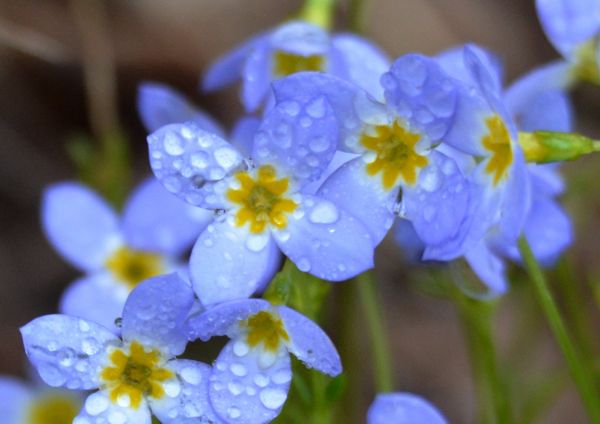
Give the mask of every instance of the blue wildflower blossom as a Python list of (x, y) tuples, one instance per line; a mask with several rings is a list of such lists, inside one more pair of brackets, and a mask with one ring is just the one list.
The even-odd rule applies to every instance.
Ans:
[(186, 419), (205, 420), (216, 423), (222, 422), (213, 413), (208, 396), (208, 378), (211, 366), (195, 361), (174, 358), (185, 350), (187, 337), (184, 323), (193, 305), (194, 296), (190, 286), (175, 274), (150, 278), (133, 290), (124, 307), (122, 325), (122, 340), (116, 337), (109, 329), (90, 321), (66, 315), (48, 315), (35, 319), (21, 329), (27, 355), (45, 382), (51, 386), (79, 390), (100, 389), (88, 396), (82, 409), (72, 423), (77, 424), (128, 423), (151, 424), (151, 412), (164, 423), (179, 423)]
[(252, 160), (248, 161), (229, 143), (216, 135), (204, 131), (192, 122), (163, 127), (148, 137), (151, 166), (155, 174), (168, 190), (194, 205), (217, 211), (217, 218), (202, 233), (195, 244), (190, 261), (190, 275), (200, 301), (206, 305), (247, 297), (264, 287), (274, 274), (280, 262), (280, 250), (294, 262), (300, 270), (330, 281), (346, 280), (371, 267), (373, 263), (373, 244), (368, 231), (360, 221), (336, 203), (312, 194), (308, 184), (319, 179), (328, 166), (336, 150), (337, 124), (330, 106), (323, 97), (318, 95), (276, 105), (266, 114), (254, 138)]
[(144, 279), (181, 267), (177, 259), (193, 242), (212, 216), (210, 212), (191, 207), (175, 198), (152, 178), (141, 184), (132, 194), (125, 206), (123, 215), (120, 219), (112, 208), (97, 194), (83, 185), (73, 182), (58, 183), (48, 187), (44, 193), (41, 210), (43, 227), (48, 239), (55, 249), (70, 263), (86, 274), (67, 288), (60, 302), (60, 311), (66, 314), (86, 318), (118, 331), (114, 323), (115, 319), (120, 316), (126, 299), (131, 289)]
[(71, 424), (74, 418), (81, 407), (83, 399), (78, 394), (73, 392), (40, 385), (36, 386), (28, 384), (14, 378), (0, 376), (0, 415), (4, 424)]
[(269, 422), (279, 414), (286, 400), (292, 377), (290, 352), (309, 367), (334, 377), (342, 372), (342, 368), (339, 356), (331, 340), (315, 323), (303, 315), (285, 306), (275, 306), (262, 299), (247, 299), (223, 303), (189, 319), (189, 338), (207, 340), (215, 336), (228, 336), (231, 340), (226, 344), (213, 365), (209, 386), (209, 397), (215, 411), (224, 421), (245, 424), (259, 424)]
[(353, 34), (340, 34), (330, 35), (321, 27), (302, 21), (292, 21), (252, 38), (218, 60), (207, 72), (203, 81), (204, 90), (211, 91), (224, 87), (238, 80), (242, 80), (242, 102), (248, 111), (253, 111), (259, 107), (270, 91), (270, 82), (300, 71), (318, 71), (327, 72), (356, 83), (371, 93), (374, 97), (380, 98), (383, 93), (377, 79), (389, 68), (389, 60), (381, 50), (366, 40)]
[(446, 424), (447, 422), (440, 412), (430, 403), (419, 396), (409, 393), (391, 393), (378, 395), (370, 407), (367, 416), (367, 424)]

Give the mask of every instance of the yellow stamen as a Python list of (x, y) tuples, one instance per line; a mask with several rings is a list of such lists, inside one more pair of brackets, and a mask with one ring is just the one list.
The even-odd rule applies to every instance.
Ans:
[(123, 246), (118, 249), (106, 262), (106, 267), (112, 272), (116, 279), (125, 284), (132, 289), (140, 282), (151, 277), (165, 273), (163, 259), (160, 255), (154, 253), (141, 251), (132, 250)]
[(79, 402), (73, 397), (67, 395), (55, 394), (48, 394), (36, 399), (29, 409), (27, 423), (30, 424), (71, 424), (78, 412), (81, 406)]
[(239, 172), (235, 176), (240, 184), (240, 189), (228, 189), (227, 198), (232, 202), (240, 206), (236, 213), (236, 225), (241, 226), (249, 223), (251, 233), (263, 233), (268, 223), (279, 229), (287, 227), (287, 215), (297, 209), (297, 204), (292, 200), (284, 196), (289, 186), (289, 180), (285, 178), (277, 179), (276, 171), (271, 165), (262, 166), (257, 170), (256, 177), (247, 172)]
[(128, 353), (118, 348), (113, 351), (110, 356), (111, 365), (104, 368), (101, 372), (102, 387), (109, 391), (109, 398), (115, 404), (121, 396), (129, 397), (131, 407), (137, 410), (144, 396), (149, 396), (155, 399), (163, 398), (165, 392), (161, 383), (174, 377), (174, 373), (163, 367), (164, 359), (158, 350), (145, 351), (142, 345), (135, 341), (130, 344)]
[(486, 173), (493, 175), (493, 184), (497, 185), (501, 179), (505, 177), (510, 166), (513, 160), (513, 153), (510, 135), (508, 130), (504, 122), (497, 114), (492, 117), (487, 119), (486, 123), (489, 133), (482, 138), (482, 143), (485, 148), (492, 153), (485, 168)]
[(276, 77), (284, 77), (302, 71), (324, 71), (324, 57), (321, 55), (314, 55), (304, 56), (279, 50), (274, 53), (273, 60), (273, 72)]
[(254, 347), (262, 343), (264, 349), (273, 352), (278, 350), (282, 342), (288, 342), (289, 338), (288, 334), (281, 319), (277, 316), (267, 311), (261, 311), (247, 320), (245, 324), (248, 330), (247, 337), (247, 342), (249, 346)]
[(367, 172), (371, 176), (381, 173), (383, 186), (387, 191), (396, 186), (400, 180), (406, 184), (411, 185), (416, 183), (419, 170), (428, 164), (427, 157), (417, 154), (415, 147), (420, 138), (419, 134), (408, 131), (396, 120), (392, 125), (381, 125), (374, 127), (375, 135), (363, 134), (360, 141), (363, 146), (377, 154), (376, 159), (365, 167)]

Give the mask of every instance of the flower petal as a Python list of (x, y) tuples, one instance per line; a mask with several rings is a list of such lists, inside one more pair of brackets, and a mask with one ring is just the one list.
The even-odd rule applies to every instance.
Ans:
[(303, 21), (291, 21), (280, 26), (270, 35), (270, 44), (274, 50), (280, 50), (302, 56), (321, 55), (327, 55), (330, 45), (329, 34), (322, 27)]
[(264, 353), (261, 348), (238, 350), (234, 349), (235, 341), (230, 341), (223, 349), (214, 364), (209, 386), (210, 400), (216, 412), (224, 421), (242, 424), (261, 424), (269, 422), (278, 416), (287, 398), (292, 375), (290, 357), (285, 349), (279, 349), (272, 364), (266, 367), (260, 357)]
[(0, 377), (0, 415), (5, 423), (12, 424), (26, 423), (27, 418), (26, 414), (28, 405), (33, 399), (33, 394), (30, 388), (20, 381), (14, 378)]
[(254, 139), (259, 127), (261, 123), (261, 120), (253, 116), (246, 116), (241, 118), (236, 122), (231, 134), (231, 144), (245, 157), (250, 157), (253, 149)]
[(176, 273), (149, 278), (141, 283), (133, 290), (128, 298), (123, 311), (122, 328), (122, 336), (125, 341), (137, 341), (146, 347), (157, 348), (169, 356), (173, 357), (184, 352), (187, 342), (186, 330), (183, 325), (194, 302), (193, 292), (187, 283)]
[(227, 186), (224, 178), (240, 167), (243, 162), (242, 156), (228, 143), (215, 134), (207, 132), (191, 121), (184, 124), (173, 124), (165, 126), (148, 136), (150, 163), (155, 175), (168, 191), (183, 199), (192, 205), (212, 209), (223, 208), (225, 200), (223, 196), (223, 192)]
[(112, 402), (104, 391), (101, 391), (90, 394), (87, 398), (81, 411), (73, 421), (73, 424), (104, 424), (108, 423), (137, 424), (151, 424), (152, 421), (150, 411), (145, 399), (141, 399), (141, 403), (136, 409), (128, 407), (123, 407), (116, 403)]
[(255, 44), (244, 65), (242, 74), (243, 82), (241, 98), (247, 112), (252, 112), (258, 108), (269, 93), (271, 77), (270, 67), (271, 61), (271, 49), (268, 43), (258, 43)]
[(116, 281), (109, 272), (97, 272), (84, 277), (76, 281), (67, 288), (63, 294), (60, 301), (59, 311), (64, 314), (85, 319), (100, 324), (114, 333), (119, 334), (120, 330), (115, 324), (115, 320), (122, 316), (123, 308), (129, 294), (129, 289), (123, 284)]
[(286, 174), (294, 177), (298, 181), (305, 183), (317, 180), (330, 163), (337, 148), (338, 140), (338, 124), (331, 107), (324, 96), (279, 102), (265, 116), (255, 138), (253, 152), (253, 157), (258, 165), (274, 164)]
[(178, 388), (174, 390), (172, 394), (167, 390), (166, 395), (159, 399), (150, 398), (149, 403), (153, 414), (164, 424), (179, 424), (183, 422), (204, 422), (218, 424), (223, 423), (214, 412), (208, 396), (208, 388), (210, 375), (213, 367), (197, 361), (181, 359), (168, 362), (167, 367), (177, 376)]
[(31, 362), (36, 368), (41, 378), (49, 385), (55, 387), (66, 387), (70, 389), (80, 389), (87, 390), (99, 387), (99, 370), (106, 363), (108, 346), (120, 344), (120, 340), (106, 328), (90, 321), (64, 315), (46, 315), (36, 319), (21, 328), (26, 353)]
[(42, 201), (42, 222), (44, 230), (48, 239), (55, 249), (67, 260), (82, 270), (94, 270), (102, 267), (105, 261), (118, 243), (119, 236), (118, 219), (115, 213), (107, 203), (97, 194), (83, 185), (73, 182), (64, 182), (51, 185), (45, 190)]
[(138, 89), (137, 106), (140, 117), (145, 127), (149, 133), (156, 131), (161, 127), (169, 124), (182, 123), (189, 121), (193, 121), (201, 128), (208, 132), (224, 137), (224, 131), (219, 123), (212, 117), (195, 106), (177, 91), (165, 85), (153, 82), (144, 82), (139, 85)]
[(273, 276), (280, 258), (277, 248), (268, 232), (261, 234), (251, 234), (246, 227), (238, 227), (227, 219), (209, 225), (202, 233), (193, 248), (190, 260), (190, 275), (195, 292), (204, 306), (237, 299), (246, 298), (262, 288)]
[(483, 284), (487, 287), (488, 292), (482, 295), (478, 293), (472, 293), (473, 297), (484, 298), (494, 297), (503, 294), (508, 288), (508, 283), (506, 279), (504, 262), (494, 253), (490, 249), (486, 241), (484, 240), (466, 253), (465, 258), (471, 268), (481, 280)]
[(293, 354), (309, 368), (313, 368), (321, 372), (334, 377), (338, 375), (342, 372), (342, 364), (338, 353), (333, 343), (324, 331), (314, 322), (305, 316), (294, 310), (284, 306), (280, 306), (277, 311), (284, 323), (287, 332), (290, 338), (288, 349)]
[(367, 424), (447, 424), (446, 420), (434, 406), (426, 400), (419, 396), (413, 394), (397, 392), (398, 393), (379, 394), (368, 410)]
[(573, 130), (573, 111), (570, 99), (566, 93), (562, 91), (546, 91), (532, 98), (526, 111), (519, 115), (519, 129), (523, 131), (527, 131), (531, 132), (540, 130), (562, 132), (569, 132)]
[(125, 239), (130, 246), (143, 251), (159, 252), (167, 255), (178, 256), (184, 253), (193, 243), (201, 232), (214, 218), (214, 212), (189, 205), (171, 194), (154, 178), (150, 178), (141, 183), (130, 197), (124, 209), (122, 227)]
[(320, 278), (331, 281), (341, 281), (351, 278), (373, 266), (374, 245), (367, 229), (359, 220), (331, 201), (316, 196), (304, 195), (299, 208), (295, 213), (290, 215), (287, 228), (272, 232), (280, 249), (292, 260), (301, 271), (310, 273)]
[(393, 208), (398, 194), (398, 189), (388, 191), (384, 189), (378, 176), (372, 177), (365, 172), (366, 166), (363, 158), (357, 158), (345, 163), (326, 180), (317, 192), (318, 196), (328, 200), (347, 211), (362, 222), (369, 232), (374, 244), (378, 245), (383, 239), (392, 225), (394, 220)]

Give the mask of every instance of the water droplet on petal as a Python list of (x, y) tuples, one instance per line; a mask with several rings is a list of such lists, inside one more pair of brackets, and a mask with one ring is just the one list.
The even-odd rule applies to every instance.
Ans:
[(281, 389), (273, 388), (267, 388), (262, 390), (260, 394), (260, 398), (261, 402), (266, 408), (274, 410), (280, 408), (284, 403), (287, 398), (287, 393)]
[(332, 202), (326, 201), (321, 201), (310, 211), (309, 218), (311, 222), (321, 224), (330, 224), (336, 222), (339, 218), (339, 212), (336, 206)]

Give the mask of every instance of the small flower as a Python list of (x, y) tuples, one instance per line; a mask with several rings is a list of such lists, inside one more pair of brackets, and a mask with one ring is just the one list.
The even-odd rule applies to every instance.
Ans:
[(219, 423), (211, 408), (208, 398), (208, 378), (211, 367), (199, 362), (174, 358), (184, 351), (187, 341), (184, 322), (193, 306), (194, 296), (190, 287), (175, 274), (151, 278), (134, 289), (125, 305), (122, 322), (122, 341), (106, 328), (93, 322), (66, 315), (48, 315), (35, 319), (21, 329), (27, 355), (45, 382), (51, 386), (79, 390), (100, 389), (87, 397), (83, 408), (74, 420), (74, 424), (99, 424), (109, 422), (144, 424), (151, 422), (150, 410), (164, 423), (174, 423), (193, 418)]
[(447, 420), (442, 415), (433, 405), (424, 399), (414, 394), (397, 392), (397, 393), (380, 394), (370, 406), (367, 417), (367, 424), (447, 424)]
[(241, 79), (243, 83), (242, 90), (242, 102), (248, 111), (253, 111), (259, 107), (269, 93), (270, 83), (275, 80), (302, 71), (314, 71), (327, 72), (356, 83), (378, 98), (383, 94), (378, 81), (380, 76), (389, 66), (389, 61), (379, 48), (362, 38), (352, 34), (337, 34), (332, 36), (319, 26), (300, 21), (292, 21), (252, 38), (218, 60), (207, 72), (203, 82), (204, 89), (208, 91), (219, 89)]
[(224, 421), (245, 424), (258, 424), (270, 422), (279, 414), (287, 398), (292, 376), (290, 352), (309, 367), (331, 376), (338, 376), (342, 370), (339, 356), (332, 342), (318, 326), (308, 318), (285, 306), (275, 306), (264, 300), (256, 299), (247, 299), (223, 303), (189, 319), (189, 335), (192, 340), (197, 339), (207, 340), (215, 336), (228, 336), (231, 340), (226, 344), (213, 365), (209, 386), (209, 398), (216, 412)]
[(71, 424), (82, 405), (82, 398), (76, 393), (60, 389), (51, 388), (41, 385), (31, 385), (10, 377), (0, 377), (0, 409), (3, 424)]
[(87, 274), (67, 288), (61, 300), (60, 309), (62, 313), (89, 319), (117, 331), (113, 321), (120, 316), (128, 294), (140, 281), (175, 269), (177, 257), (186, 250), (212, 217), (212, 213), (191, 207), (174, 198), (153, 180), (147, 180), (140, 185), (125, 205), (123, 216), (119, 219), (113, 209), (95, 193), (83, 185), (72, 182), (56, 183), (45, 190), (42, 205), (42, 219), (43, 227), (49, 241), (62, 256)]

